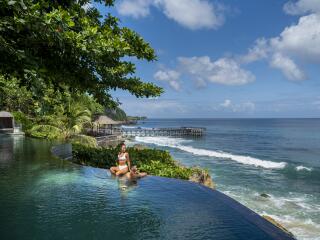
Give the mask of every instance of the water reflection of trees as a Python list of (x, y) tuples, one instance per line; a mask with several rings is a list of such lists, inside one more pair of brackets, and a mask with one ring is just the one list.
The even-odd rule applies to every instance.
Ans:
[(0, 137), (0, 165), (6, 165), (13, 161), (13, 160), (14, 142), (12, 137), (6, 136), (1, 134)]
[[(31, 229), (40, 224), (42, 229), (36, 229), (36, 234), (44, 233), (49, 234), (54, 238), (65, 238), (65, 236), (72, 236), (76, 239), (90, 239), (94, 238), (115, 239), (159, 239), (162, 221), (161, 217), (147, 201), (140, 201), (139, 189), (135, 182), (122, 182), (123, 179), (113, 179), (103, 170), (92, 172), (90, 168), (75, 167), (67, 163), (61, 168), (59, 160), (52, 158), (50, 152), (50, 143), (27, 138), (20, 140), (9, 138), (5, 140), (1, 138), (0, 143), (1, 158), (0, 163), (10, 162), (9, 168), (5, 167), (6, 182), (0, 182), (3, 192), (2, 199), (6, 199), (5, 208), (11, 201), (19, 205), (18, 200), (7, 196), (9, 192), (11, 197), (21, 194), (21, 201), (28, 202), (27, 210), (22, 202), (16, 213), (24, 215), (19, 211), (31, 212), (20, 220), (24, 221), (23, 229)], [(118, 187), (126, 183), (126, 191), (121, 191)], [(9, 220), (13, 222), (20, 221), (10, 217)], [(53, 231), (52, 225), (56, 228), (60, 231)], [(66, 182), (60, 177), (67, 177)], [(83, 171), (79, 169), (86, 169), (86, 175)]]

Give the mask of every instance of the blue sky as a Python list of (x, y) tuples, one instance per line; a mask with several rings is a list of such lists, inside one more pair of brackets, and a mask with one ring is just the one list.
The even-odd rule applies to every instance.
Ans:
[(212, 118), (227, 117), (320, 117), (320, 0), (261, 0), (257, 1), (247, 0), (220, 0), (214, 1), (202, 0), (117, 0), (114, 8), (110, 9), (99, 6), (100, 11), (104, 14), (110, 12), (121, 19), (121, 24), (137, 31), (157, 51), (158, 61), (150, 63), (135, 60), (137, 67), (137, 75), (145, 81), (153, 82), (165, 89), (165, 93), (157, 99), (138, 99), (125, 92), (117, 91), (112, 94), (122, 102), (122, 108), (130, 115), (143, 115), (156, 118), (208, 117)]

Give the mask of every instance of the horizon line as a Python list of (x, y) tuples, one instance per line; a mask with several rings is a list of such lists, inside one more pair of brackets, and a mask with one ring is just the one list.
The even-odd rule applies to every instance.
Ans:
[[(146, 119), (320, 119), (320, 115), (319, 117), (169, 117), (171, 118), (165, 117), (146, 117)], [(144, 120), (140, 120), (138, 121), (142, 121)]]

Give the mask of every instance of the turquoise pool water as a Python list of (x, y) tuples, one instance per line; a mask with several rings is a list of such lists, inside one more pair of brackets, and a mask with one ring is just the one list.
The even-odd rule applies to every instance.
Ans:
[(292, 239), (251, 211), (217, 191), (213, 191), (205, 187), (185, 181), (148, 176), (135, 184), (131, 184), (122, 179), (111, 177), (106, 170), (79, 166), (72, 164), (67, 161), (54, 158), (50, 153), (51, 143), (32, 139), (0, 135), (0, 227), (1, 239), (140, 239), (279, 239)]

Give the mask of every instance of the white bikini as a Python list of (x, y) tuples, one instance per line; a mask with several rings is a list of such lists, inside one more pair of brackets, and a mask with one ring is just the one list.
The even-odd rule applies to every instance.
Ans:
[[(126, 159), (126, 155), (125, 152), (123, 155), (122, 153), (122, 157), (120, 153), (118, 156), (118, 161), (120, 162), (121, 161), (125, 161)], [(126, 165), (118, 165), (119, 170), (122, 170), (129, 167), (125, 164)]]

